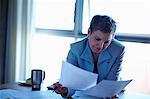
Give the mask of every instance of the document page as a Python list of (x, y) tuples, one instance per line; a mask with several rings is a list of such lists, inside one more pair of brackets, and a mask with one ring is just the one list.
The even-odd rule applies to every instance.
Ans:
[(53, 91), (24, 91), (9, 89), (2, 89), (4, 90), (0, 90), (0, 99), (61, 99), (61, 96), (57, 95), (58, 94), (51, 92)]
[(60, 81), (59, 81), (62, 85), (78, 90), (85, 90), (92, 87), (96, 85), (98, 76), (98, 74), (93, 73), (82, 69), (75, 66), (67, 62), (63, 61), (62, 60), (62, 65), (61, 74)]
[(116, 95), (120, 93), (132, 80), (120, 81), (113, 81), (107, 80), (103, 80), (100, 82), (95, 86), (84, 91), (82, 92), (88, 95), (99, 97), (109, 97), (107, 96), (111, 97)]

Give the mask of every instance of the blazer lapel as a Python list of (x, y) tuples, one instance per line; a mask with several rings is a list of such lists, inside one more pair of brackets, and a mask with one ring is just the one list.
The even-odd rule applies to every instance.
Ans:
[(98, 64), (99, 68), (98, 66), (98, 73), (100, 74), (99, 77), (98, 81), (101, 81), (108, 73), (112, 65), (111, 64), (112, 57), (107, 49), (101, 53), (99, 57)]
[(106, 50), (101, 53), (100, 52), (99, 59), (98, 58), (99, 62), (97, 63), (101, 63), (100, 64), (105, 61), (108, 60), (110, 60), (112, 57), (107, 49)]
[(91, 50), (89, 46), (88, 42), (87, 40), (86, 46), (83, 52), (80, 57), (80, 58), (84, 59), (84, 60), (89, 62), (92, 63), (93, 63), (93, 58)]
[(94, 68), (93, 58), (91, 50), (89, 46), (88, 42), (87, 40), (86, 46), (83, 52), (80, 57), (82, 59), (83, 59), (84, 62), (85, 60), (84, 64), (87, 70), (92, 72)]

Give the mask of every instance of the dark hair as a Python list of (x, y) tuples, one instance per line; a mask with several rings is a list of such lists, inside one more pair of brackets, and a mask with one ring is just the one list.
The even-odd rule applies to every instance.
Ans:
[(105, 33), (113, 33), (111, 34), (115, 33), (116, 29), (116, 22), (110, 17), (105, 15), (103, 16), (99, 15), (95, 15), (92, 19), (90, 24), (90, 28), (91, 32), (93, 32), (99, 30)]

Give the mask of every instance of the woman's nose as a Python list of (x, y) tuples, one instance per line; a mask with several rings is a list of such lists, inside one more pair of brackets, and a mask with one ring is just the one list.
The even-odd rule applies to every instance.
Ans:
[(102, 49), (103, 49), (104, 45), (104, 42), (98, 42), (98, 47)]

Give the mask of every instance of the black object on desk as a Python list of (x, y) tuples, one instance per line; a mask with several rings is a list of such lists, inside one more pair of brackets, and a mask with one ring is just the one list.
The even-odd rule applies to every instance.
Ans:
[(43, 71), (39, 69), (34, 69), (31, 71), (31, 75), (32, 89), (34, 91), (42, 89), (41, 88), (41, 84), (42, 82), (45, 78), (45, 71)]
[(54, 90), (54, 86), (52, 85), (51, 85), (46, 88), (49, 90)]
[(23, 82), (19, 83), (20, 86), (31, 87), (32, 85), (25, 83), (21, 83)]

